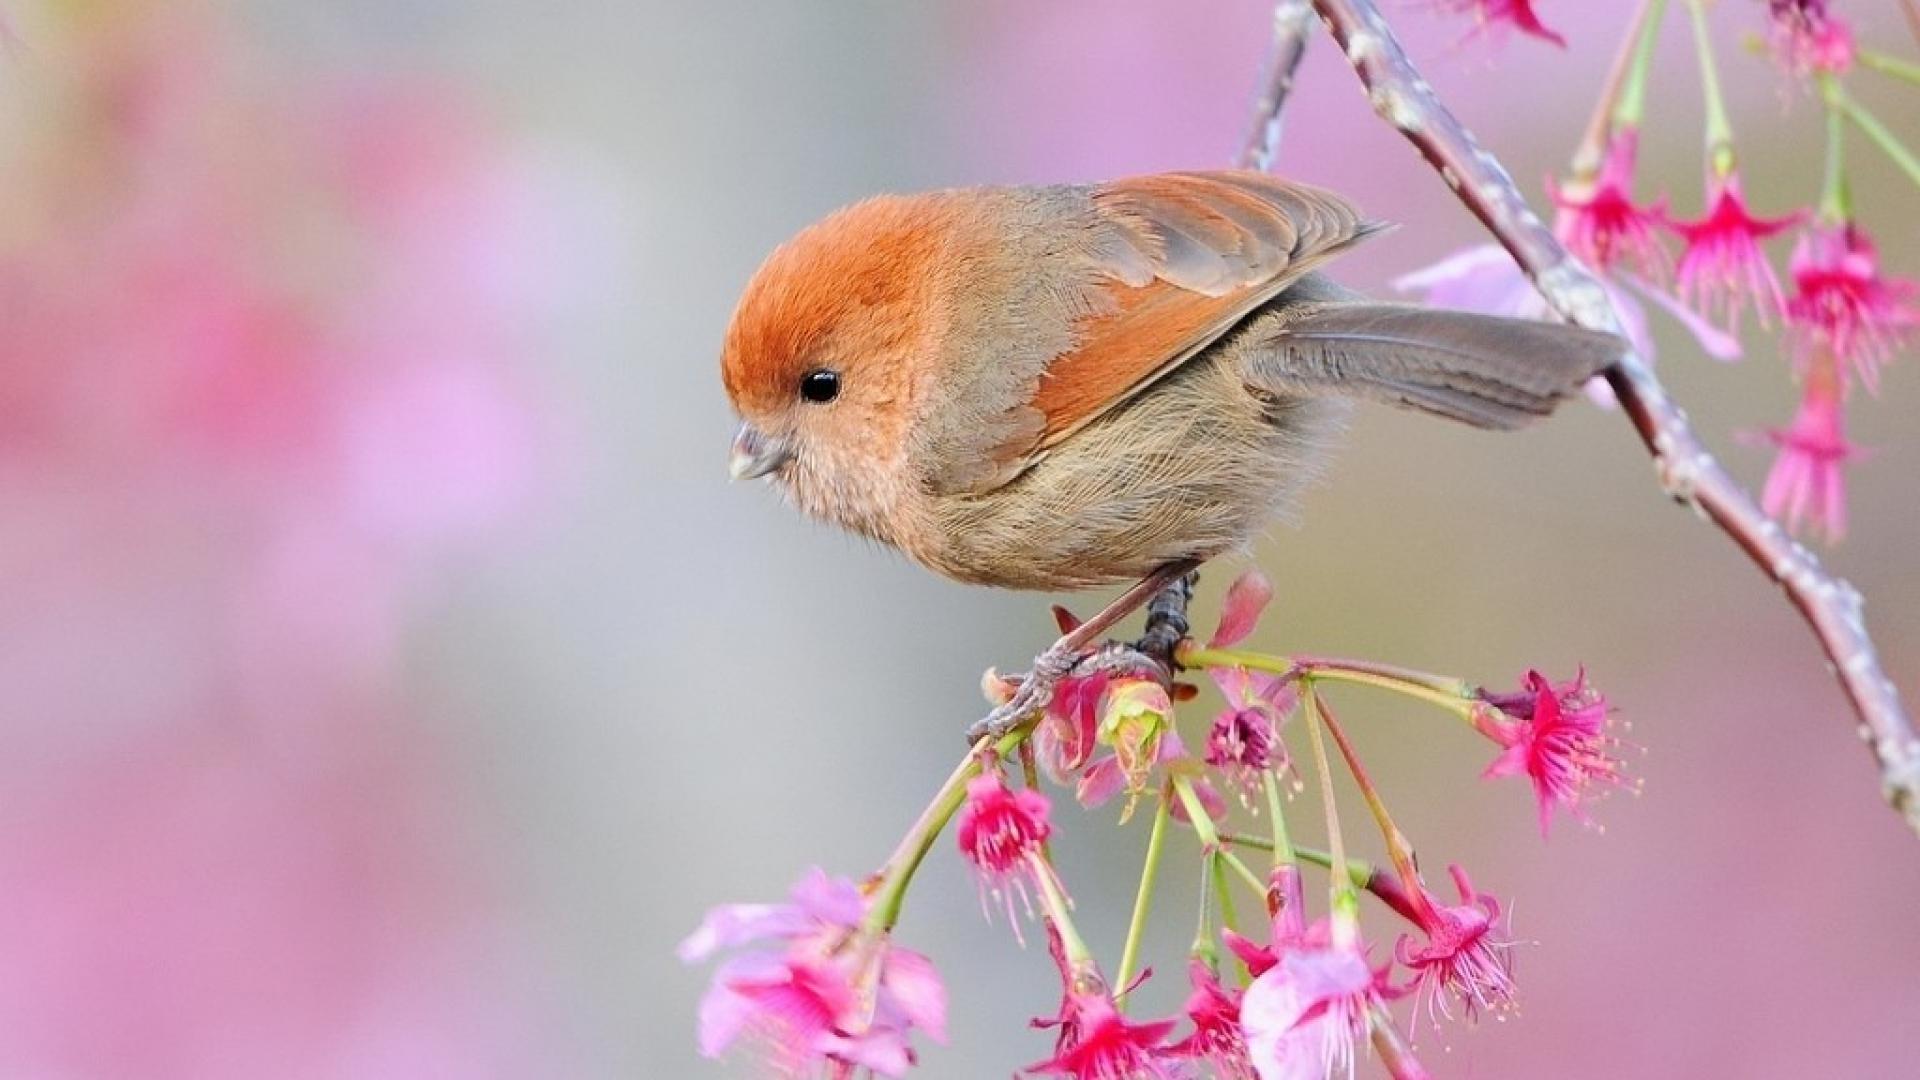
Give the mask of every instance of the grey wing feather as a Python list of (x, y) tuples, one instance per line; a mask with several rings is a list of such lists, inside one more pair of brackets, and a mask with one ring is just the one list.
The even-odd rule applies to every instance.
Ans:
[(1482, 428), (1512, 429), (1550, 413), (1556, 404), (1620, 358), (1626, 345), (1615, 336), (1570, 326), (1397, 304), (1338, 302), (1281, 312), (1279, 319), (1255, 321), (1239, 349), (1248, 384), (1272, 392), (1313, 396), (1335, 395), (1367, 398), (1439, 415)]

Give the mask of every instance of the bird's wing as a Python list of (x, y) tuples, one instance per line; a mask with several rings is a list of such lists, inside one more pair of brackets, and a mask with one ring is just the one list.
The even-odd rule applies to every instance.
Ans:
[(1104, 301), (1077, 323), (1074, 345), (1048, 363), (1031, 404), (1043, 418), (1029, 454), (1059, 443), (1197, 353), (1304, 274), (1382, 227), (1363, 219), (1352, 205), (1331, 192), (1248, 171), (1160, 173), (1115, 181), (1095, 188), (1091, 196), (1097, 227), (1106, 234), (1095, 250)]

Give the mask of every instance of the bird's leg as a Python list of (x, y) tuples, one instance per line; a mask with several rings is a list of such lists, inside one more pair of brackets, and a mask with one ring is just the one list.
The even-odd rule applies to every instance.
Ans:
[[(1038, 656), (1012, 697), (968, 728), (967, 737), (970, 743), (1000, 738), (1032, 714), (1046, 707), (1061, 680), (1071, 673), (1089, 647), (1114, 626), (1145, 605), (1151, 612), (1159, 608), (1172, 615), (1166, 632), (1171, 632), (1171, 622), (1177, 620), (1180, 632), (1172, 634), (1168, 648), (1185, 633), (1184, 607), (1192, 587), (1185, 580), (1198, 564), (1196, 560), (1183, 560), (1166, 565), (1136, 584), (1088, 620), (1071, 630)], [(1180, 594), (1164, 607), (1158, 602), (1163, 592)]]

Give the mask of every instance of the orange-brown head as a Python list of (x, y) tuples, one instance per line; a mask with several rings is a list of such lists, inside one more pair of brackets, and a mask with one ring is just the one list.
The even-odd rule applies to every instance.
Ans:
[(801, 232), (770, 255), (746, 288), (727, 332), (722, 357), (723, 384), (743, 424), (734, 442), (731, 470), (735, 478), (771, 476), (807, 511), (873, 536), (890, 540), (889, 516), (909, 485), (904, 459), (916, 407), (937, 372), (937, 342), (943, 328), (940, 277), (954, 229), (957, 195), (882, 196), (843, 209)]

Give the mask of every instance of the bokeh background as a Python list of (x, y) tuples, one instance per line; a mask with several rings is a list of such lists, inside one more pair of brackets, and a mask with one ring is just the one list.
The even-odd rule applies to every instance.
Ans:
[[(715, 365), (732, 299), (767, 249), (813, 217), (876, 190), (1075, 179), (1226, 162), (1239, 144), (1269, 25), (1263, 3), (517, 3), (460, 1), (14, 3), (0, 71), (0, 904), (0, 1077), (721, 1077), (693, 1052), (693, 1013), (707, 973), (678, 967), (671, 947), (714, 902), (775, 897), (809, 863), (856, 875), (876, 864), (955, 759), (984, 665), (1017, 666), (1049, 637), (1044, 598), (960, 588), (788, 512), (769, 492), (724, 482), (730, 420)], [(1429, 1047), (1442, 1076), (1911, 1076), (1911, 1027), (1920, 1010), (1920, 849), (1883, 805), (1839, 694), (1798, 619), (1724, 539), (1664, 503), (1624, 420), (1582, 405), (1537, 431), (1504, 439), (1369, 411), (1301, 529), (1279, 529), (1257, 552), (1280, 596), (1258, 645), (1366, 656), (1506, 684), (1529, 664), (1565, 674), (1584, 661), (1633, 726), (1646, 793), (1602, 805), (1605, 835), (1562, 827), (1543, 845), (1521, 787), (1478, 782), (1486, 748), (1435, 718), (1358, 694), (1341, 699), (1379, 778), (1432, 865), (1458, 860), (1514, 906), (1525, 1013)], [(1529, 185), (1561, 166), (1599, 81), (1626, 5), (1543, 1), (1576, 48), (1459, 41), (1460, 25), (1406, 9), (1403, 30), (1441, 89)], [(1316, 48), (1291, 108), (1283, 166), (1404, 225), (1343, 264), (1348, 281), (1370, 289), (1476, 239), (1471, 221), (1366, 106), (1330, 48)], [(926, 1077), (1005, 1076), (1049, 1047), (1025, 1022), (1056, 1004), (1045, 955), (981, 920), (972, 882), (943, 854), (911, 896), (903, 935), (938, 961), (953, 993), (953, 1045), (926, 1053)], [(1854, 534), (1830, 559), (1861, 586), (1893, 676), (1920, 694), (1920, 518), (1914, 507), (1920, 379), (1902, 362), (1855, 415)], [(1810, 203), (1817, 189), (1818, 110), (1740, 45), (1763, 5), (1729, 0), (1716, 12), (1751, 194), (1763, 210)], [(1768, 463), (1736, 434), (1786, 420), (1795, 396), (1774, 343), (1755, 338), (1744, 364), (1712, 365), (1668, 335), (1662, 370), (1732, 469), (1756, 483)], [(1066, 871), (1096, 945), (1118, 949), (1144, 831), (1064, 807)], [(1645, 176), (1696, 211), (1700, 106), (1678, 13), (1658, 70)], [(1896, 270), (1913, 275), (1917, 194), (1864, 148), (1855, 155), (1858, 200)], [(1171, 872), (1154, 941), (1163, 969), (1136, 1000), (1171, 1007), (1191, 911), (1186, 873)], [(1862, 39), (1912, 55), (1896, 4), (1853, 4)], [(1859, 93), (1911, 137), (1920, 97), (1860, 77)], [(1203, 618), (1228, 573), (1203, 582)]]

